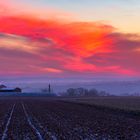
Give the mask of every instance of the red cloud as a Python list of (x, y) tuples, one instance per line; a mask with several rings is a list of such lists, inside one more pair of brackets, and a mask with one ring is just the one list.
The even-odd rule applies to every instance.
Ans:
[[(19, 71), (16, 73), (28, 73), (29, 69), (33, 73), (43, 74), (47, 73), (68, 74), (72, 73), (93, 74), (108, 74), (133, 75), (138, 74), (139, 67), (132, 68), (131, 66), (135, 64), (129, 64), (129, 61), (135, 61), (135, 54), (139, 53), (140, 37), (135, 35), (128, 35), (121, 33), (116, 33), (114, 27), (110, 26), (99, 23), (77, 22), (72, 22), (61, 20), (41, 20), (36, 18), (32, 18), (27, 16), (16, 16), (12, 17), (0, 17), (0, 31), (1, 33), (0, 38), (1, 42), (0, 45), (0, 49), (4, 54), (0, 58), (4, 58), (4, 62), (0, 64), (3, 70), (8, 66), (8, 62), (14, 61), (14, 64), (10, 63), (16, 68), (11, 71)], [(30, 61), (25, 60), (28, 59), (18, 55), (19, 51), (24, 56), (30, 56)], [(131, 58), (127, 55), (131, 52)], [(10, 53), (11, 58), (9, 59), (7, 58)]]
[(3, 17), (1, 18), (0, 19), (0, 32), (5, 33), (18, 35), (27, 37), (34, 40), (44, 39), (47, 38), (52, 40), (56, 45), (57, 46), (62, 48), (62, 46), (64, 50), (68, 50), (66, 49), (72, 50), (72, 52), (80, 56), (87, 56), (93, 53), (98, 52), (110, 51), (109, 45), (110, 46), (112, 42), (112, 39), (106, 37), (108, 34), (112, 32), (113, 28), (109, 26), (104, 25), (97, 23), (84, 23), (82, 22), (72, 23), (60, 21), (53, 21), (49, 20), (45, 21), (42, 20), (32, 19), (28, 17)]

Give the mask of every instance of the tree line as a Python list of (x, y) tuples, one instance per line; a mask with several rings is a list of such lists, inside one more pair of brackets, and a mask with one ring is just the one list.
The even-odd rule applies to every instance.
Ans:
[(110, 94), (108, 92), (104, 91), (98, 91), (98, 90), (94, 88), (90, 89), (82, 88), (70, 88), (65, 91), (67, 92), (61, 93), (61, 95), (66, 96), (110, 96)]

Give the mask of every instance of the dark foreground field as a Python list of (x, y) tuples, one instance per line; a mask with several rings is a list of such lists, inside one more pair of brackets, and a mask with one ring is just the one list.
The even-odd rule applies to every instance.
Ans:
[(69, 102), (55, 98), (30, 98), (26, 97), (22, 98), (23, 97), (13, 98), (8, 97), (0, 99), (0, 138), (3, 140), (63, 140), (122, 140), (140, 140), (140, 117), (139, 112), (132, 113), (127, 111), (126, 112), (121, 110), (104, 107), (100, 107), (95, 105), (90, 105), (78, 103)]

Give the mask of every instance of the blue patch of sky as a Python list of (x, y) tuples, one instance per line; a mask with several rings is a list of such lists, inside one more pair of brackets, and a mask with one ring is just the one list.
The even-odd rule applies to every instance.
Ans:
[(140, 1), (138, 0), (24, 0), (23, 3), (27, 3), (27, 4), (39, 7), (43, 6), (41, 7), (49, 6), (59, 8), (66, 10), (75, 10), (73, 11), (80, 9), (78, 10), (83, 9), (91, 8), (103, 7), (114, 6), (127, 7), (132, 8), (130, 7), (140, 5)]

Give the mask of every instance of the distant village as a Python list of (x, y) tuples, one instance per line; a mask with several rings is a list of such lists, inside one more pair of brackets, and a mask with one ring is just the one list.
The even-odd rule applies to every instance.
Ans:
[[(18, 87), (12, 88), (10, 88), (3, 84), (1, 84), (0, 87), (0, 94), (1, 92), (3, 96), (3, 93), (9, 93), (7, 94), (12, 93), (14, 93), (15, 95), (15, 93), (19, 95), (24, 95), (24, 94), (28, 95), (26, 94), (30, 95), (35, 94), (37, 95), (39, 93), (23, 93), (22, 89)], [(40, 96), (42, 92), (43, 95), (50, 96), (56, 96), (56, 94), (54, 94), (50, 84), (49, 84), (47, 88), (42, 89), (40, 93), (39, 92)], [(12, 95), (14, 94), (9, 94)]]
[(14, 93), (22, 93), (22, 89), (18, 87), (14, 88), (8, 88), (8, 87), (4, 85), (0, 85), (0, 92), (2, 92), (2, 93), (6, 92), (11, 93), (9, 92)]

